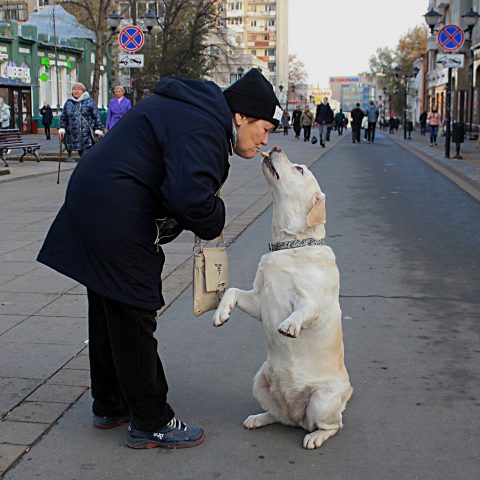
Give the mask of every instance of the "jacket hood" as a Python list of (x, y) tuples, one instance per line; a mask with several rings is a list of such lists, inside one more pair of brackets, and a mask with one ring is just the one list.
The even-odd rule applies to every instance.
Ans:
[(216, 84), (210, 81), (198, 80), (192, 80), (181, 78), (166, 77), (159, 81), (154, 88), (153, 93), (176, 100), (196, 107), (204, 111), (218, 121), (224, 128), (229, 138), (232, 136), (232, 114), (221, 90)]

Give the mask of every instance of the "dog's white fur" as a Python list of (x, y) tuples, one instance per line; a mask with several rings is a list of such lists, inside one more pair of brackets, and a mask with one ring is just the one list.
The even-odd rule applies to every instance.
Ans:
[[(267, 359), (254, 378), (253, 393), (266, 412), (256, 415), (251, 415), (243, 422), (246, 428), (253, 429), (277, 422), (302, 427), (310, 433), (305, 436), (303, 446), (308, 449), (318, 448), (342, 427), (342, 413), (353, 391), (345, 365), (339, 297), (339, 274), (333, 251), (326, 244), (281, 250), (269, 253), (261, 257), (252, 291), (228, 288), (212, 319), (216, 327), (226, 322), (235, 306), (262, 322), (267, 339), (268, 349)], [(315, 178), (306, 166), (292, 164), (279, 148), (274, 148), (263, 162), (262, 169), (273, 194), (273, 213), (272, 232), (273, 242), (312, 238), (321, 239), (325, 237), (325, 198)]]

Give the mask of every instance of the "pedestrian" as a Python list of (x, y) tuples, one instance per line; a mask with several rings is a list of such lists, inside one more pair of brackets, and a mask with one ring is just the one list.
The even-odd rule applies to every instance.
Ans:
[(337, 127), (338, 132), (340, 136), (343, 135), (343, 130), (346, 117), (345, 116), (341, 107), (339, 111), (335, 116), (335, 120)]
[(281, 120), (281, 124), (283, 128), (283, 131), (284, 135), (288, 135), (289, 133), (289, 129), (290, 117), (288, 113), (288, 111), (284, 110), (282, 116)]
[(422, 136), (425, 136), (426, 132), (426, 127), (427, 119), (428, 115), (426, 111), (424, 111), (420, 114), (419, 118), (420, 128), (420, 132)]
[(304, 139), (305, 143), (310, 141), (311, 132), (311, 128), (314, 120), (314, 116), (308, 105), (306, 105), (304, 110), (301, 116), (300, 121), (302, 127), (304, 131)]
[(365, 115), (363, 111), (360, 108), (360, 103), (356, 103), (355, 108), (354, 107), (350, 113), (351, 117), (352, 139), (353, 144), (356, 142), (361, 143), (360, 136), (362, 121)]
[(413, 121), (411, 120), (406, 120), (406, 125), (407, 139), (408, 139), (412, 140), (411, 135), (413, 131)]
[(326, 141), (330, 141), (330, 138), (331, 132), (334, 127), (334, 113), (332, 109), (330, 107), (330, 109), (328, 112), (327, 128), (326, 133)]
[[(216, 195), (229, 173), (229, 155), (235, 154), (246, 159), (253, 158), (268, 141), (269, 134), (278, 126), (283, 113), (272, 86), (258, 69), (252, 69), (223, 92), (214, 82), (167, 77), (157, 82), (152, 95), (135, 105), (96, 147), (86, 153), (70, 178), (64, 203), (50, 229), (38, 257), (39, 261), (86, 286), (88, 303), (89, 352), (94, 425), (99, 428), (113, 428), (129, 421), (126, 444), (132, 448), (178, 448), (195, 446), (204, 439), (203, 428), (185, 424), (177, 419), (167, 400), (168, 387), (154, 334), (156, 327), (156, 313), (164, 304), (161, 279), (165, 258), (161, 245), (175, 238), (183, 229), (190, 230), (203, 239), (211, 240), (219, 236), (225, 226), (225, 207), (222, 199)], [(183, 382), (188, 382), (190, 354), (186, 351)]]
[(96, 139), (95, 136), (100, 136), (104, 133), (98, 110), (93, 100), (89, 95), (85, 86), (81, 83), (77, 82), (72, 84), (72, 96), (66, 100), (60, 117), (58, 135), (64, 141), (68, 154), (67, 161), (73, 161), (71, 154), (72, 151), (78, 151), (80, 157), (84, 155), (93, 145)]
[(321, 103), (317, 106), (314, 124), (314, 126), (318, 126), (319, 130), (319, 137), (320, 145), (325, 149), (325, 145), (323, 141), (323, 133), (324, 129), (326, 130), (328, 123), (331, 119), (331, 110), (330, 106), (328, 102), (328, 97), (324, 97)]
[(5, 102), (5, 98), (2, 96), (0, 96), (0, 128), (3, 129), (9, 129), (10, 127), (10, 107)]
[(388, 123), (389, 127), (389, 133), (392, 134), (396, 132), (394, 132), (395, 126), (395, 120), (392, 115), (391, 117), (390, 115)]
[(300, 105), (297, 105), (295, 109), (292, 113), (292, 123), (293, 129), (295, 133), (295, 138), (298, 139), (300, 138), (301, 128), (301, 123), (300, 118), (301, 120), (302, 113)]
[(395, 131), (398, 131), (400, 124), (400, 120), (399, 118), (395, 116), (394, 119), (394, 125)]
[(50, 128), (53, 121), (53, 112), (50, 106), (47, 101), (44, 101), (43, 105), (39, 112), (42, 117), (42, 122), (47, 140), (50, 140)]
[(361, 128), (363, 131), (363, 138), (366, 143), (367, 141), (368, 123), (368, 117), (365, 115), (362, 119)]
[(110, 130), (131, 107), (131, 101), (125, 97), (125, 90), (122, 86), (118, 85), (114, 89), (115, 98), (112, 98), (109, 103), (106, 125), (106, 131)]
[(368, 120), (367, 131), (367, 139), (368, 143), (374, 143), (375, 133), (376, 126), (379, 115), (379, 109), (375, 104), (373, 100), (370, 100), (368, 107), (366, 109), (366, 115)]
[(437, 140), (438, 130), (440, 123), (440, 117), (438, 112), (437, 107), (433, 106), (427, 117), (427, 120), (429, 124), (430, 136), (430, 146), (437, 145)]

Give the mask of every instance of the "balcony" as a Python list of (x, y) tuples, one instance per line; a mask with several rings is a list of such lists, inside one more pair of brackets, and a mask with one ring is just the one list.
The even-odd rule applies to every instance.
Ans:
[(276, 11), (265, 11), (259, 12), (247, 11), (246, 16), (249, 17), (260, 17), (269, 18), (276, 17)]

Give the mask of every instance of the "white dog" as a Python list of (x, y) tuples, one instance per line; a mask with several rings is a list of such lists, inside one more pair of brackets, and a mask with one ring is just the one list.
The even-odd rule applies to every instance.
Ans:
[(250, 416), (243, 422), (246, 428), (253, 429), (277, 422), (303, 428), (310, 433), (305, 436), (303, 446), (308, 449), (318, 448), (342, 427), (342, 413), (353, 391), (345, 365), (339, 297), (339, 274), (333, 251), (324, 244), (325, 230), (325, 197), (312, 173), (304, 166), (292, 164), (277, 146), (263, 159), (262, 170), (273, 193), (272, 251), (261, 258), (252, 291), (228, 288), (212, 319), (216, 327), (226, 322), (235, 306), (262, 322), (267, 337), (268, 349), (267, 359), (254, 378), (253, 394), (266, 412)]

